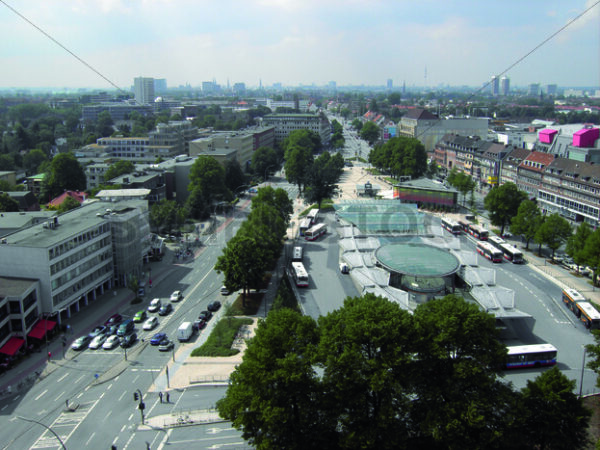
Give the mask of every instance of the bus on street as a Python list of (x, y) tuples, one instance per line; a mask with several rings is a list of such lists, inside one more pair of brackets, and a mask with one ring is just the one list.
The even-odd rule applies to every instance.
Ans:
[(327, 228), (326, 224), (322, 223), (320, 223), (316, 225), (307, 230), (304, 235), (306, 240), (313, 241), (315, 240), (327, 232)]
[(477, 252), (486, 258), (495, 263), (501, 263), (503, 259), (503, 253), (491, 244), (487, 242), (477, 242)]
[(489, 235), (489, 231), (486, 229), (478, 225), (474, 224), (470, 224), (469, 227), (469, 234), (480, 240), (484, 241), (488, 240)]
[(319, 209), (317, 208), (313, 208), (307, 213), (306, 218), (310, 219), (311, 221), (311, 225), (314, 225), (316, 222), (318, 217)]
[(457, 222), (451, 219), (446, 218), (442, 218), (441, 220), (441, 224), (442, 228), (455, 235), (460, 235), (463, 230), (462, 226)]
[(505, 365), (505, 369), (532, 368), (539, 368), (545, 366), (555, 365), (557, 361), (557, 350), (552, 344), (537, 344), (533, 345), (511, 346), (507, 347), (508, 352)]
[(311, 226), (311, 222), (309, 218), (305, 218), (301, 220), (299, 224), (299, 232), (300, 236), (304, 236), (304, 234)]
[(301, 262), (292, 262), (292, 271), (295, 283), (297, 287), (308, 287), (309, 283), (308, 282), (308, 274), (305, 269)]
[(522, 264), (524, 261), (523, 257), (523, 253), (517, 248), (511, 244), (505, 242), (505, 243), (500, 245), (500, 249), (503, 253), (505, 259), (515, 264)]

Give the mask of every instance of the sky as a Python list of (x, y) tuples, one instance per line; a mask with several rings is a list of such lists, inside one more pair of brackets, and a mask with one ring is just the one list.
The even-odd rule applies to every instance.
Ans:
[[(215, 81), (223, 86), (242, 81), (248, 87), (267, 86), (280, 81), (284, 86), (323, 85), (334, 80), (338, 86), (354, 85), (381, 86), (392, 78), (394, 86), (480, 86), (489, 81), (492, 75), (507, 75), (512, 86), (526, 86), (531, 83), (554, 84), (564, 87), (600, 85), (600, 0), (192, 0), (0, 0), (0, 87), (51, 87), (112, 89), (115, 85), (128, 91), (137, 76), (165, 78), (169, 88), (184, 85), (199, 86), (204, 81)], [(525, 56), (591, 6), (591, 10), (532, 53)], [(48, 37), (10, 9), (11, 7), (52, 38)], [(55, 43), (53, 38), (75, 55), (79, 60)]]

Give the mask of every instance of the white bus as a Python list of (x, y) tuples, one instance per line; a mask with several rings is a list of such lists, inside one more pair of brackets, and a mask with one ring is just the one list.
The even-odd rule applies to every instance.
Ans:
[(309, 218), (305, 218), (301, 220), (299, 226), (299, 232), (300, 236), (304, 236), (304, 234), (311, 226), (311, 222)]
[(506, 242), (501, 237), (497, 236), (489, 236), (488, 240), (492, 245), (500, 250), (502, 250), (501, 245), (505, 244)]
[(292, 262), (292, 270), (295, 283), (297, 287), (308, 287), (308, 274), (305, 269), (301, 262)]
[(311, 221), (311, 225), (314, 225), (316, 222), (318, 217), (319, 209), (315, 208), (313, 208), (307, 213), (306, 218), (310, 219)]
[(310, 241), (314, 241), (315, 240), (319, 237), (327, 232), (327, 228), (326, 224), (322, 223), (318, 223), (320, 224), (315, 225), (306, 231), (305, 232), (305, 239)]
[(532, 367), (537, 368), (547, 366), (556, 365), (557, 350), (552, 344), (537, 344), (535, 345), (529, 345), (513, 346), (507, 347), (508, 352), (505, 367), (507, 369), (528, 368)]
[(488, 242), (477, 242), (477, 252), (486, 258), (495, 263), (501, 263), (503, 258), (503, 253)]
[(441, 221), (441, 226), (446, 230), (455, 235), (459, 235), (462, 233), (463, 229), (461, 225), (457, 222), (452, 220), (453, 219), (442, 218)]
[(297, 261), (301, 262), (303, 257), (303, 248), (299, 246), (297, 246), (293, 248), (293, 252), (292, 261)]
[(518, 249), (514, 246), (508, 243), (503, 243), (505, 244), (501, 244), (500, 249), (503, 253), (505, 259), (515, 264), (519, 264), (523, 263), (523, 253)]

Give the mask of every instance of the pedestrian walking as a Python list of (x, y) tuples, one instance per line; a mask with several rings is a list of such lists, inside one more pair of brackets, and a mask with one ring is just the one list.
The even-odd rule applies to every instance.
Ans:
[(163, 403), (163, 393), (161, 392), (159, 392), (159, 395), (160, 403)]
[(168, 391), (166, 394), (166, 403), (170, 403), (170, 395)]

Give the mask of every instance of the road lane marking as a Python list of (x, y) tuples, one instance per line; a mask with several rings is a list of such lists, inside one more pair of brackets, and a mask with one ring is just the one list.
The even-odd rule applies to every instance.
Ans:
[(128, 419), (128, 421), (131, 421), (132, 419), (134, 414), (132, 413), (131, 413)]
[(9, 405), (5, 405), (5, 406), (1, 408), (1, 411), (5, 410), (8, 406)]
[(121, 401), (124, 396), (125, 396), (126, 392), (125, 390), (118, 399), (118, 401)]
[(120, 431), (121, 434), (125, 429), (126, 429), (127, 425), (123, 425)]
[(87, 447), (95, 435), (95, 432), (93, 432), (90, 436), (90, 438), (86, 441), (86, 445)]
[(106, 390), (110, 390), (112, 388), (113, 384), (112, 382), (107, 388)]
[(34, 399), (36, 401), (40, 399), (48, 390), (47, 389), (45, 390)]
[(66, 373), (61, 377), (56, 381), (59, 383), (69, 375), (69, 373)]
[(65, 391), (61, 392), (54, 400), (55, 401), (57, 401), (61, 396), (65, 394)]

